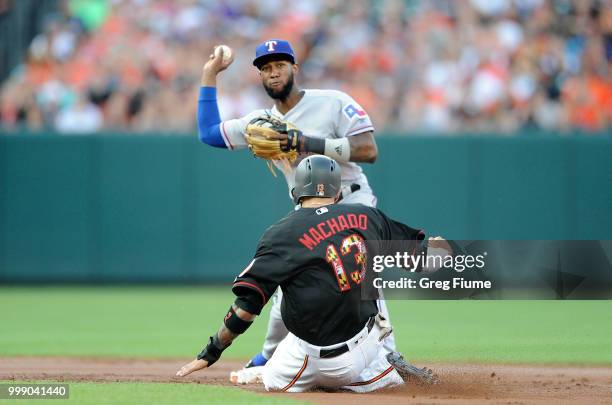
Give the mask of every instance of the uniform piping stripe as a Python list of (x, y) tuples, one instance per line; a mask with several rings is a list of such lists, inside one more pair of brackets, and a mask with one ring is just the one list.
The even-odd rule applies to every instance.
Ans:
[(220, 126), (221, 132), (227, 145), (230, 149), (234, 149), (234, 148), (231, 142), (228, 137), (224, 127), (225, 123), (225, 121), (223, 121)]
[(303, 372), (306, 369), (308, 362), (309, 355), (306, 355), (302, 367), (293, 379), (288, 385), (281, 389), (282, 392), (284, 392), (291, 388), (297, 381), (301, 376)]
[(234, 286), (244, 285), (245, 286), (255, 289), (262, 297), (264, 304), (267, 302), (267, 299), (261, 288), (254, 284), (242, 281), (234, 284)]
[(374, 130), (373, 126), (371, 125), (367, 125), (365, 126), (359, 127), (352, 130), (353, 131), (348, 132), (346, 136), (357, 135), (358, 133), (365, 132), (368, 130)]
[(361, 382), (357, 382), (349, 384), (349, 386), (361, 386), (370, 384), (375, 382), (379, 380), (388, 374), (395, 369), (391, 366), (379, 375), (367, 381)]

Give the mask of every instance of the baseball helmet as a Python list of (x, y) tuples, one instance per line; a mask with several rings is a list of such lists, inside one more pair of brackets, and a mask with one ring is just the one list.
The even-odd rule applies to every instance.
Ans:
[(289, 42), (281, 39), (272, 39), (264, 42), (257, 46), (255, 59), (253, 61), (253, 65), (259, 69), (266, 63), (274, 58), (279, 58), (283, 60), (287, 60), (295, 65), (296, 59), (295, 54)]
[(295, 173), (295, 182), (294, 187), (291, 192), (295, 203), (298, 204), (303, 197), (336, 197), (341, 188), (341, 169), (338, 163), (334, 160), (326, 156), (320, 155), (312, 155), (302, 160), (297, 167)]

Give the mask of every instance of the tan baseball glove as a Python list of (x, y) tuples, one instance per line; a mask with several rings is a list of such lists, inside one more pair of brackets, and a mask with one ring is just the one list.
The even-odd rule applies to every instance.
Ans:
[(263, 115), (250, 121), (246, 128), (246, 139), (249, 148), (253, 154), (257, 157), (269, 160), (286, 160), (291, 163), (297, 159), (302, 136), (302, 132), (292, 124), (271, 115)]

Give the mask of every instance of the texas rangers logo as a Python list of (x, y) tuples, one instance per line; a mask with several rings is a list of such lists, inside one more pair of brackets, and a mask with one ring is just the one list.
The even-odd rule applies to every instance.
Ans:
[(367, 113), (363, 110), (357, 105), (349, 104), (343, 110), (346, 116), (350, 119), (352, 119), (356, 114), (359, 118), (363, 118), (367, 116)]
[(324, 184), (317, 184), (316, 191), (317, 195), (320, 196), (324, 196), (325, 192), (325, 188)]
[(277, 46), (277, 41), (269, 41), (265, 42), (265, 44), (268, 48), (268, 52), (273, 52), (275, 49), (276, 44)]

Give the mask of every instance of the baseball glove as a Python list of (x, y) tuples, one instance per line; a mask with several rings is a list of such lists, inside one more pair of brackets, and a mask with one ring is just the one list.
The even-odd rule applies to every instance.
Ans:
[(286, 160), (292, 164), (298, 156), (302, 132), (292, 124), (268, 114), (255, 118), (247, 125), (245, 138), (252, 153), (257, 157), (269, 160)]

